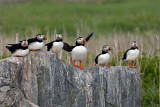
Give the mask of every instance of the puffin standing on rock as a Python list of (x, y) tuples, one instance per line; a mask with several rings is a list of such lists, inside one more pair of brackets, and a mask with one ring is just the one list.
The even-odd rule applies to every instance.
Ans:
[[(68, 52), (72, 52), (72, 60), (74, 61), (74, 65), (75, 67), (79, 67), (80, 69), (84, 69), (81, 63), (82, 61), (85, 57), (87, 53), (87, 50), (84, 45), (85, 45), (86, 41), (87, 43), (88, 41), (93, 34), (93, 31), (86, 39), (81, 37), (78, 37), (76, 40), (76, 44), (77, 45), (73, 46), (68, 45), (70, 44), (64, 43), (64, 45), (63, 49)], [(79, 61), (80, 63), (80, 65), (78, 65), (80, 66), (76, 65), (75, 61)]]
[(106, 45), (104, 45), (102, 49), (102, 53), (98, 55), (95, 59), (95, 63), (96, 65), (104, 67), (105, 65), (107, 65), (105, 66), (109, 67), (111, 66), (105, 64), (107, 64), (108, 60), (109, 62), (110, 56), (109, 54), (108, 51), (112, 51), (112, 48), (110, 46)]
[[(122, 60), (126, 60), (127, 66), (131, 67), (135, 67), (136, 69), (136, 66), (134, 66), (134, 62), (136, 58), (137, 58), (139, 54), (138, 45), (136, 41), (133, 41), (130, 49), (127, 50), (124, 55), (122, 59)], [(133, 62), (132, 63), (132, 65), (129, 65), (128, 62), (129, 61)]]
[(47, 51), (51, 51), (50, 50), (58, 56), (58, 54), (62, 49), (64, 45), (62, 37), (62, 34), (58, 33), (60, 34), (56, 34), (56, 40), (46, 44), (45, 46), (47, 46)]
[(28, 46), (28, 42), (24, 40), (24, 41), (21, 42), (17, 44), (9, 44), (5, 47), (11, 52), (12, 56), (17, 57), (21, 57), (26, 56), (29, 52)]
[(42, 49), (44, 45), (43, 40), (47, 40), (47, 37), (42, 34), (38, 34), (35, 38), (31, 38), (27, 40), (28, 42), (28, 47), (30, 51), (36, 51)]

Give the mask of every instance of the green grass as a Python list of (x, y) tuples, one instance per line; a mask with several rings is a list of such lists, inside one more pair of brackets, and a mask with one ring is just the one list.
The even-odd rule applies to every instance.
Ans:
[(29, 34), (36, 28), (40, 32), (45, 33), (48, 31), (52, 32), (54, 28), (59, 32), (63, 32), (64, 27), (70, 35), (75, 35), (78, 28), (85, 32), (89, 27), (90, 30), (98, 33), (107, 35), (108, 33), (119, 32), (119, 31), (126, 32), (138, 32), (143, 33), (149, 31), (159, 31), (160, 27), (159, 25), (160, 21), (159, 14), (159, 4), (158, 0), (140, 0), (134, 1), (126, 0), (128, 1), (114, 2), (103, 2), (99, 4), (95, 3), (75, 3), (53, 2), (34, 2), (14, 4), (0, 4), (0, 31), (6, 33), (14, 33), (19, 32), (23, 35), (25, 34)]
[[(149, 60), (146, 56), (144, 57), (143, 58), (141, 64), (141, 71), (140, 69), (141, 76), (140, 74), (141, 78), (141, 82), (142, 88), (141, 92), (142, 100), (142, 105), (145, 107), (160, 107), (158, 106), (159, 104), (159, 91), (158, 93), (159, 85), (159, 60), (158, 56), (150, 56)], [(147, 64), (148, 64), (147, 67), (146, 64)], [(145, 69), (145, 65), (146, 67)], [(140, 59), (139, 60), (140, 62)]]

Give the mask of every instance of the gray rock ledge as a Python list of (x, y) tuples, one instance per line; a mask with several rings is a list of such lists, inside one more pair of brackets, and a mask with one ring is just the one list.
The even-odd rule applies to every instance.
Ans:
[(119, 66), (107, 68), (108, 67), (86, 67), (83, 71), (71, 65), (65, 64), (58, 59), (55, 54), (45, 51), (40, 51), (38, 52), (32, 52), (25, 57), (21, 58), (11, 57), (1, 60), (0, 61), (0, 107), (61, 107), (140, 107), (141, 96), (140, 95), (140, 78), (138, 72), (135, 68), (123, 67)]

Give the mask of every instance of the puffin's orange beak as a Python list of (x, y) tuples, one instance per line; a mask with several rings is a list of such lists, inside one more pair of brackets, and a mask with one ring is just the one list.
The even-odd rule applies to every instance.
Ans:
[(82, 42), (85, 43), (87, 42), (84, 38)]
[(136, 44), (134, 44), (134, 47), (136, 47)]
[(109, 47), (110, 51), (112, 51), (112, 47), (110, 45)]
[(59, 36), (57, 36), (57, 40), (59, 40)]
[(44, 36), (44, 40), (47, 40), (47, 38), (48, 37)]

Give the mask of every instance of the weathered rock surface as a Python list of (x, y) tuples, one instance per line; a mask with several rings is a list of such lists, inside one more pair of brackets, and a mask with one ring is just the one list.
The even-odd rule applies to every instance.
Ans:
[(0, 107), (10, 107), (8, 106), (17, 107), (77, 107), (140, 107), (140, 102), (141, 98), (140, 93), (140, 78), (138, 72), (135, 68), (123, 67), (119, 67), (121, 66), (107, 68), (107, 67), (101, 68), (103, 67), (94, 67), (86, 68), (83, 70), (76, 68), (71, 65), (65, 64), (58, 59), (54, 53), (43, 51), (37, 52), (32, 52), (28, 55), (22, 58), (18, 58), (12, 57), (0, 60)]

